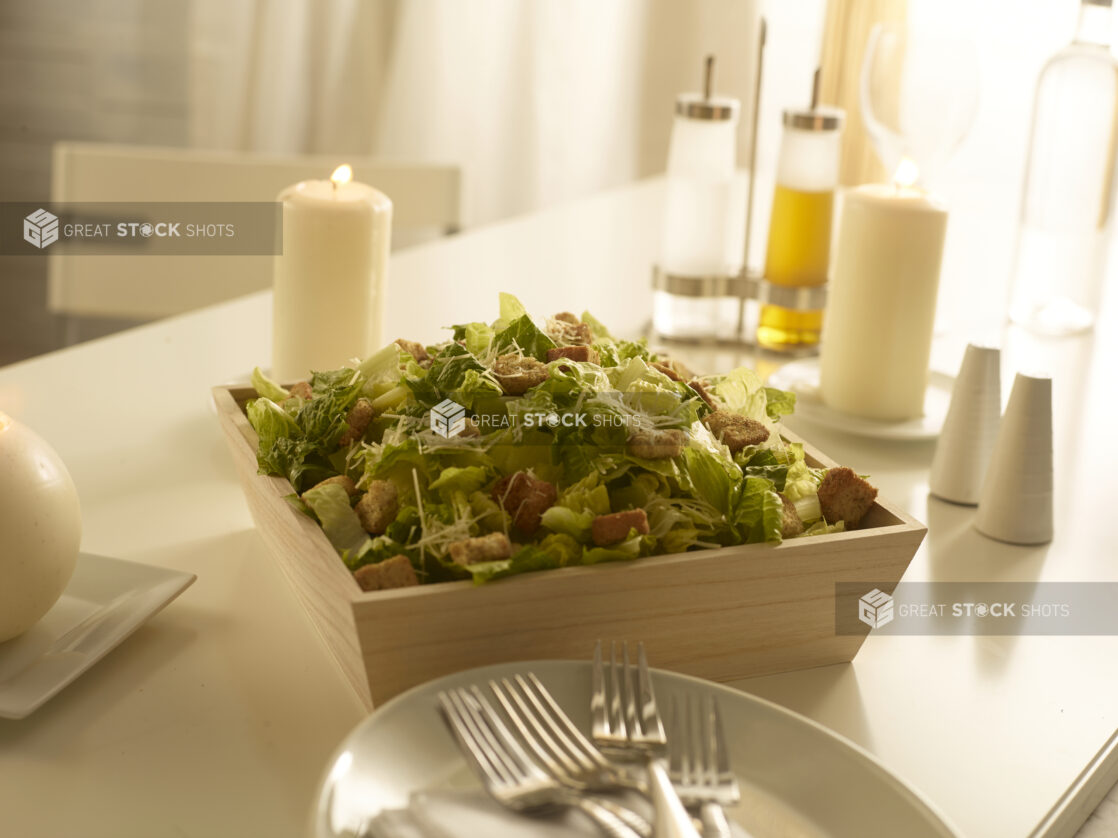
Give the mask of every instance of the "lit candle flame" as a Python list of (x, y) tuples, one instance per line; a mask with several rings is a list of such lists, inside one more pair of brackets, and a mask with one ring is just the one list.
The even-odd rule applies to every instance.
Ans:
[(13, 420), (6, 414), (0, 411), (0, 434), (7, 430), (12, 426)]
[(330, 179), (335, 189), (339, 186), (348, 183), (352, 180), (353, 172), (351, 166), (347, 164), (342, 164), (335, 169)]
[(919, 180), (919, 169), (916, 163), (908, 157), (903, 157), (898, 165), (893, 177), (894, 184), (898, 187), (911, 187)]

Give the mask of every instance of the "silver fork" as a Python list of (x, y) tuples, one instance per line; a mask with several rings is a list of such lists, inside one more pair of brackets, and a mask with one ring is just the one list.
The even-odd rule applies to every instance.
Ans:
[(740, 790), (729, 763), (729, 756), (719, 709), (715, 697), (708, 695), (695, 702), (687, 696), (682, 720), (678, 700), (672, 704), (669, 740), (669, 776), (685, 805), (699, 808), (704, 838), (731, 838), (731, 830), (722, 807), (736, 804), (740, 799)]
[(592, 818), (609, 838), (641, 838), (638, 834), (592, 798), (585, 797), (563, 786), (542, 770), (525, 752), (475, 685), (467, 689), (455, 689), (439, 693), (438, 700), (446, 722), (468, 760), (475, 768), (487, 791), (497, 802), (513, 811), (528, 815), (549, 815), (565, 807), (578, 808)]
[[(609, 762), (573, 723), (534, 673), (489, 682), (489, 687), (504, 710), (507, 717), (542, 767), (561, 783), (579, 791), (613, 791), (624, 788), (647, 793), (647, 785), (640, 777)], [(652, 826), (647, 820), (632, 810), (604, 799), (597, 801), (645, 838), (652, 836)]]
[(700, 838), (668, 776), (664, 758), (667, 754), (667, 739), (655, 699), (643, 643), (638, 643), (638, 664), (635, 676), (630, 662), (627, 643), (622, 644), (622, 664), (618, 660), (616, 643), (610, 642), (610, 673), (608, 684), (603, 671), (602, 645), (600, 640), (595, 643), (592, 676), (591, 714), (592, 718), (592, 740), (605, 752), (623, 758), (645, 761), (649, 778), (649, 796), (654, 808), (654, 829), (658, 838)]

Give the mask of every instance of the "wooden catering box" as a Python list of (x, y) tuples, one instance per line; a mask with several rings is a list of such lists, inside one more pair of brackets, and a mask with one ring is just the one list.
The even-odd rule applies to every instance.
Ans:
[[(369, 709), (411, 687), (449, 673), (486, 664), (529, 659), (588, 659), (596, 638), (643, 640), (656, 667), (720, 681), (849, 661), (857, 654), (867, 632), (835, 634), (835, 583), (870, 581), (889, 590), (899, 581), (927, 531), (923, 525), (880, 497), (858, 530), (768, 544), (756, 544), (639, 559), (635, 561), (541, 571), (477, 586), (465, 581), (363, 593), (317, 524), (291, 506), (292, 485), (284, 478), (257, 474), (257, 436), (244, 414), (244, 403), (257, 395), (250, 386), (214, 387), (213, 398), (256, 525), (349, 681)], [(835, 464), (805, 442), (809, 464), (831, 466)], [(785, 439), (803, 441), (784, 429)]]

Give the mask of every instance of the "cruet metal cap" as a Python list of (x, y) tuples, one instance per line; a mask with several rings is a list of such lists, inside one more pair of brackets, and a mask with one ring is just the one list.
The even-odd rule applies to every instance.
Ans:
[(818, 108), (811, 110), (804, 110), (788, 109), (783, 111), (783, 126), (808, 131), (831, 131), (840, 129), (844, 119), (844, 112), (838, 109), (828, 108)]
[(718, 121), (730, 120), (736, 118), (740, 103), (735, 99), (728, 97), (718, 97), (713, 95), (713, 72), (715, 59), (714, 55), (707, 55), (704, 62), (703, 90), (702, 94), (686, 93), (678, 96), (675, 106), (675, 114), (692, 119)]
[(687, 93), (678, 95), (675, 106), (675, 114), (692, 119), (719, 121), (732, 119), (736, 116), (739, 106), (739, 101), (728, 97), (715, 97), (705, 98), (702, 94), (692, 93)]

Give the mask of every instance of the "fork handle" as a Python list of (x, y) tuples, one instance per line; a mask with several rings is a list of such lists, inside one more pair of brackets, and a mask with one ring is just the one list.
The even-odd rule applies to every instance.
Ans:
[(702, 825), (702, 838), (732, 838), (732, 833), (722, 805), (714, 802), (706, 802), (700, 806), (700, 818)]
[(654, 810), (654, 827), (656, 838), (701, 838), (673, 786), (665, 766), (659, 759), (653, 758), (648, 763), (650, 797)]
[(628, 825), (614, 810), (614, 806), (609, 802), (577, 795), (572, 795), (570, 802), (594, 820), (604, 833), (611, 838), (650, 838), (651, 830), (646, 821), (643, 826), (649, 830), (643, 833)]
[(653, 829), (651, 823), (638, 813), (612, 800), (601, 797), (590, 797), (590, 801), (600, 806), (626, 825), (630, 829), (643, 838), (653, 838)]

